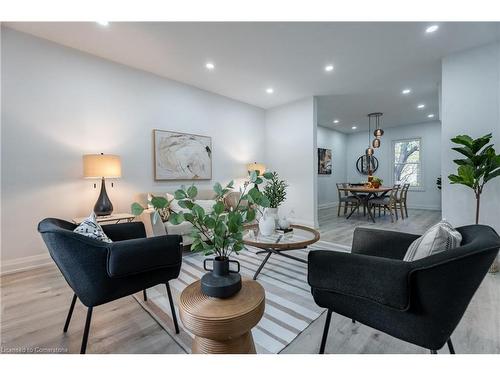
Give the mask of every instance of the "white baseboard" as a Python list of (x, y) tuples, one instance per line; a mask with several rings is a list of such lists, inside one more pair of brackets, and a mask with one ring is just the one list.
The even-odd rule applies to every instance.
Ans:
[(10, 260), (2, 261), (0, 274), (5, 275), (37, 268), (47, 265), (52, 264), (52, 260), (47, 252), (42, 254), (14, 259)]
[(330, 202), (326, 203), (323, 203), (318, 205), (318, 209), (324, 209), (337, 207), (338, 203), (339, 202)]
[(295, 219), (296, 218), (291, 218), (289, 219), (292, 224), (302, 225), (315, 228), (315, 223), (311, 221), (307, 220)]

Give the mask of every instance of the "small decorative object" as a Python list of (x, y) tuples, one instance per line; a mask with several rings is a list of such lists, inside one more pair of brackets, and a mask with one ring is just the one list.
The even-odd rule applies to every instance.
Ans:
[(103, 216), (110, 215), (113, 211), (113, 206), (106, 192), (105, 178), (121, 178), (121, 164), (120, 157), (116, 155), (106, 155), (102, 154), (91, 154), (83, 155), (83, 174), (84, 178), (101, 178), (101, 187), (100, 194), (94, 206), (94, 211), (97, 216)]
[(442, 180), (441, 176), (437, 178), (436, 183), (437, 188), (440, 190), (442, 189)]
[(374, 188), (378, 188), (383, 184), (383, 180), (378, 177), (374, 176), (370, 176), (372, 177), (371, 182), (372, 187)]
[(212, 150), (211, 137), (199, 135), (189, 134), (158, 130), (153, 130), (154, 146), (154, 168), (155, 180), (210, 180), (212, 177)]
[[(489, 144), (493, 135), (490, 133), (481, 137), (474, 139), (467, 135), (459, 135), (451, 139), (452, 142), (462, 146), (451, 148), (466, 157), (462, 159), (453, 160), (458, 166), (457, 174), (450, 174), (448, 177), (451, 184), (461, 184), (470, 187), (474, 192), (476, 200), (476, 208), (475, 223), (479, 224), (480, 202), (480, 198), (484, 188), (485, 184), (494, 178), (500, 176), (500, 154), (496, 154), (492, 144)], [(496, 258), (490, 269), (490, 273), (498, 272), (498, 262)]]
[(332, 174), (332, 149), (318, 148), (318, 174), (326, 174), (328, 175)]
[(360, 174), (368, 175), (370, 170), (373, 173), (377, 171), (379, 164), (378, 159), (374, 156), (369, 157), (369, 158), (365, 155), (361, 155), (357, 160), (356, 164), (356, 168)]
[[(214, 254), (213, 267), (210, 271), (213, 275), (202, 278), (201, 287), (202, 292), (210, 297), (227, 298), (238, 292), (241, 287), (241, 278), (238, 272), (239, 268), (233, 272), (229, 270), (229, 258), (231, 254), (240, 252), (244, 247), (243, 238), (244, 225), (253, 222), (259, 207), (269, 207), (269, 200), (256, 186), (272, 178), (273, 173), (265, 173), (261, 177), (257, 171), (252, 171), (240, 191), (240, 195), (236, 205), (230, 212), (225, 211), (224, 198), (233, 191), (233, 180), (224, 187), (219, 183), (215, 183), (213, 189), (215, 193), (215, 203), (211, 212), (207, 213), (201, 205), (197, 204), (196, 198), (198, 191), (194, 185), (187, 188), (183, 186), (175, 192), (174, 197), (183, 212), (171, 212), (168, 221), (176, 226), (186, 221), (193, 225), (191, 251), (202, 252), (207, 256)], [(169, 203), (165, 197), (155, 197), (150, 201), (155, 210), (155, 217), (159, 209), (165, 208)], [(145, 210), (139, 203), (133, 203), (131, 207), (133, 215), (140, 215)], [(270, 218), (270, 222), (274, 231), (274, 219)], [(249, 204), (242, 204), (245, 200)]]
[(289, 220), (285, 217), (283, 217), (279, 219), (278, 224), (278, 228), (282, 230), (285, 230), (290, 229), (290, 224)]

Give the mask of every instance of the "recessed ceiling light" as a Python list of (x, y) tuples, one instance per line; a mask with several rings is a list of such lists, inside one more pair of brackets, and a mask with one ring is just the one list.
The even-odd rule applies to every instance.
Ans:
[(337, 119), (333, 120), (334, 125), (335, 124), (338, 124), (340, 122), (338, 121), (340, 120)]
[(405, 89), (402, 90), (402, 94), (407, 95), (411, 93), (411, 89), (407, 89), (409, 88)]
[(271, 88), (268, 88), (266, 89), (266, 93), (271, 94), (275, 93), (274, 92), (274, 89), (270, 87)]
[(101, 26), (108, 26), (109, 24), (109, 22), (107, 21), (97, 21), (96, 23), (100, 25)]
[(354, 130), (357, 129), (357, 126), (352, 126), (353, 131)]
[(213, 70), (215, 67), (214, 63), (210, 62), (209, 62), (205, 64), (205, 67), (209, 70)]
[(433, 118), (434, 116), (434, 114), (428, 114), (427, 117), (429, 118)]
[(330, 72), (334, 70), (334, 66), (330, 64), (331, 65), (326, 65), (324, 69), (325, 69), (326, 72)]
[(439, 28), (439, 26), (437, 25), (432, 25), (428, 27), (427, 27), (425, 31), (427, 32), (425, 33), (432, 33), (438, 30)]
[(416, 107), (419, 109), (421, 109), (425, 108), (425, 104), (420, 104)]

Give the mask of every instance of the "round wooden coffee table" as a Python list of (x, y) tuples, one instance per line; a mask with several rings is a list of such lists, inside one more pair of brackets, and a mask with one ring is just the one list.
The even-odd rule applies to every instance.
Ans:
[(284, 253), (285, 251), (303, 249), (320, 240), (320, 233), (316, 230), (307, 226), (297, 225), (291, 225), (294, 231), (284, 234), (276, 232), (269, 236), (262, 235), (259, 230), (258, 224), (246, 225), (243, 237), (243, 242), (248, 245), (262, 249), (262, 251), (258, 251), (257, 254), (267, 253), (266, 256), (257, 270), (253, 278), (255, 280), (272, 254), (283, 256), (303, 263), (307, 263), (307, 261)]
[(195, 336), (192, 346), (192, 353), (231, 354), (248, 354), (256, 353), (254, 342), (250, 331), (260, 320), (264, 312), (265, 304), (265, 293), (263, 287), (258, 283), (252, 280), (242, 279), (242, 288), (237, 294), (229, 298), (223, 299), (208, 297), (201, 292), (200, 281), (193, 282), (181, 293), (179, 305), (180, 317), (186, 329), (192, 332)]

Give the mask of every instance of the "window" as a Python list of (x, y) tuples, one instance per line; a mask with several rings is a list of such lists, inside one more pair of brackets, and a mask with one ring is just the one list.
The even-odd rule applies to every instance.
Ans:
[(401, 183), (399, 184), (410, 183), (410, 187), (422, 188), (421, 148), (421, 140), (417, 138), (415, 139), (409, 139), (394, 141), (393, 144), (393, 179), (394, 183)]

